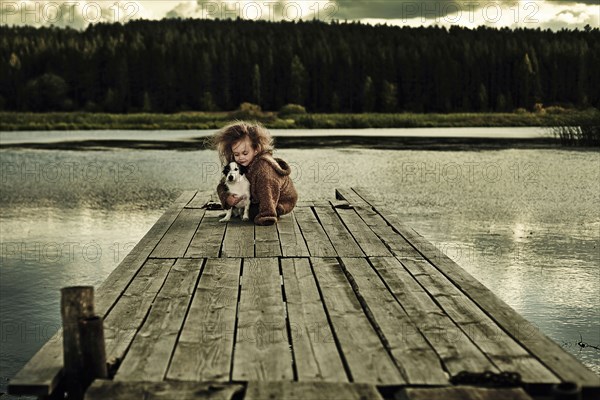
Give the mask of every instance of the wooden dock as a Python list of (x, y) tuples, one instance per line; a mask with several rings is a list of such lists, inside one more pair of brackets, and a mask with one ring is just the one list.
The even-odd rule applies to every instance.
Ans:
[[(113, 372), (110, 380), (96, 380), (86, 392), (86, 399), (261, 399), (308, 398), (363, 399), (512, 399), (551, 398), (556, 390), (568, 390), (569, 381), (583, 390), (580, 398), (594, 398), (600, 391), (600, 378), (541, 332), (420, 235), (402, 223), (401, 216), (360, 189), (338, 189), (334, 201), (300, 202), (292, 214), (282, 217), (277, 225), (264, 227), (237, 220), (222, 224), (206, 193), (186, 192), (174, 203), (96, 291), (96, 314), (103, 316), (107, 359)], [(10, 382), (9, 393), (45, 396), (62, 392), (62, 332), (58, 332)]]

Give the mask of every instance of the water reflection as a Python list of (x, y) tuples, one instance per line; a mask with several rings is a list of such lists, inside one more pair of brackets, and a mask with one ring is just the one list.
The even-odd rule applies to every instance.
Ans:
[[(278, 153), (292, 165), (294, 180), (302, 199), (332, 199), (336, 187), (362, 186), (383, 202), (397, 209), (407, 223), (434, 243), (526, 318), (596, 371), (600, 372), (599, 352), (589, 348), (580, 352), (576, 344), (581, 338), (593, 345), (600, 344), (599, 298), (600, 264), (600, 217), (597, 212), (600, 201), (600, 161), (597, 153), (547, 150), (515, 150), (476, 152), (395, 151), (346, 149), (308, 150), (285, 149)], [(2, 150), (1, 222), (2, 262), (0, 269), (0, 315), (2, 322), (2, 345), (0, 349), (0, 376), (11, 377), (58, 328), (60, 321), (58, 303), (60, 287), (76, 284), (99, 285), (177, 196), (185, 189), (211, 190), (216, 184), (221, 174), (216, 156), (210, 151), (154, 151), (148, 150), (70, 151)]]

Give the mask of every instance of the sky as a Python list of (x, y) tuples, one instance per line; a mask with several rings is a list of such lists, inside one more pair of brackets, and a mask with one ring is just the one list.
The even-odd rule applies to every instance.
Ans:
[(258, 0), (254, 1), (206, 0), (191, 1), (171, 0), (139, 0), (135, 1), (97, 0), (46, 1), (42, 0), (0, 0), (0, 24), (7, 25), (57, 26), (84, 29), (91, 23), (108, 22), (126, 22), (132, 19), (159, 20), (165, 18), (187, 18), (214, 19), (239, 18), (252, 20), (293, 21), (318, 19), (327, 22), (334, 20), (343, 21), (357, 21), (373, 25), (382, 24), (404, 26), (456, 25), (473, 28), (482, 25), (492, 27), (559, 29), (582, 29), (587, 25), (600, 28), (600, 0), (330, 0)]

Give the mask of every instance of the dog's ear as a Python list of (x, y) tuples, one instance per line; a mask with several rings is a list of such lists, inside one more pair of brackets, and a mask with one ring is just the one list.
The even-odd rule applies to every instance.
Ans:
[(241, 175), (247, 174), (246, 173), (248, 168), (247, 167), (240, 164), (239, 165), (239, 170)]
[(228, 164), (224, 166), (223, 171), (222, 170), (223, 175), (228, 175), (229, 171), (230, 173), (230, 168), (229, 164)]

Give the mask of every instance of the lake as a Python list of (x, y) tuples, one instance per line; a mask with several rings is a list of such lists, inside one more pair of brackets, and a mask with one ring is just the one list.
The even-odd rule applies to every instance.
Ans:
[[(422, 234), (540, 329), (600, 375), (600, 350), (576, 345), (580, 341), (597, 347), (600, 343), (600, 301), (598, 296), (600, 277), (600, 152), (551, 149), (507, 149), (491, 151), (443, 151), (362, 149), (354, 148), (300, 149), (285, 148), (275, 153), (289, 162), (293, 169), (293, 179), (302, 199), (333, 199), (336, 187), (362, 186), (401, 212), (406, 223)], [(1, 344), (0, 349), (0, 392), (5, 392), (8, 381), (60, 326), (60, 287), (72, 285), (99, 285), (182, 191), (192, 189), (213, 190), (221, 175), (216, 153), (206, 150), (189, 151), (128, 149), (81, 150), (16, 148), (1, 148), (0, 234), (1, 238), (0, 295)], [(14, 139), (15, 133), (0, 133), (2, 140)], [(83, 139), (89, 138), (83, 131), (74, 133)], [(45, 140), (65, 140), (44, 135)]]

